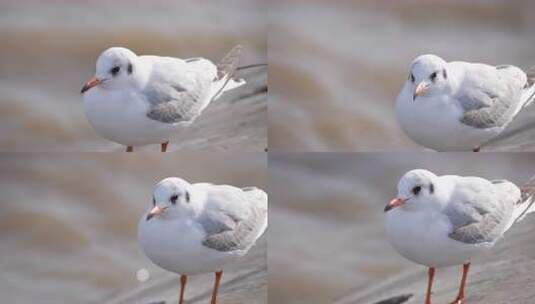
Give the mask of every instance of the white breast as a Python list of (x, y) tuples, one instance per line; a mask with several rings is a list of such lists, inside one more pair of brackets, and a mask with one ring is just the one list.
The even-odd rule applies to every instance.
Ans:
[(411, 139), (421, 145), (437, 151), (469, 151), (478, 146), (486, 142), (501, 132), (502, 128), (482, 129), (478, 129), (465, 125), (460, 122), (463, 112), (456, 100), (453, 100), (446, 95), (436, 98), (419, 97), (414, 101), (405, 87), (396, 100), (396, 112), (398, 121), (405, 132)]
[(224, 265), (233, 262), (243, 255), (241, 252), (222, 252), (202, 246), (202, 241), (205, 236), (204, 231), (200, 225), (196, 222), (188, 219), (171, 221), (161, 218), (153, 219), (148, 221), (143, 217), (140, 221), (138, 227), (138, 239), (142, 249), (152, 262), (169, 271), (180, 274), (196, 274), (220, 271)]
[(418, 211), (406, 211), (401, 208), (396, 208), (386, 213), (386, 231), (388, 239), (395, 249), (404, 257), (416, 263), (432, 267), (441, 267), (459, 265), (469, 262), (471, 258), (492, 246), (493, 245), (488, 243), (477, 245), (461, 243), (448, 237), (448, 235), (451, 230), (451, 225), (445, 216), (438, 213), (432, 215), (428, 212)]
[(105, 138), (124, 145), (131, 145), (135, 146), (162, 143), (168, 141), (180, 126), (176, 124), (166, 124), (150, 119), (146, 116), (149, 105), (138, 93), (125, 90), (102, 90), (96, 86), (84, 94), (84, 104), (86, 116), (93, 127), (98, 134)]

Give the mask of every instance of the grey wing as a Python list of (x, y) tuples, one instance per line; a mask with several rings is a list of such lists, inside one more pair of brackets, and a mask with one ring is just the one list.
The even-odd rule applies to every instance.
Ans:
[(217, 72), (214, 64), (207, 60), (202, 58), (195, 58), (184, 60), (173, 58), (162, 57), (152, 58), (153, 68), (148, 83), (143, 93), (149, 104), (149, 109), (147, 113), (147, 117), (160, 122), (166, 123), (191, 122), (199, 115), (206, 105), (206, 97), (211, 91), (215, 76)]
[(453, 227), (449, 235), (450, 238), (468, 244), (491, 243), (497, 240), (502, 234), (506, 228), (511, 218), (515, 205), (520, 198), (520, 192), (517, 187), (508, 181), (501, 180), (497, 180), (486, 186), (485, 185), (472, 187), (469, 194), (456, 198), (458, 200), (449, 206), (445, 211)]
[(527, 78), (524, 72), (513, 66), (503, 66), (493, 67), (481, 65), (472, 65), (473, 67), (467, 71), (467, 75), (461, 89), (456, 96), (465, 112), (460, 120), (463, 124), (482, 129), (503, 126), (508, 123), (517, 112), (522, 105), (522, 91), (527, 82)]
[(177, 84), (162, 84), (160, 85), (154, 85), (150, 90), (146, 90), (145, 94), (150, 106), (147, 116), (152, 119), (165, 123), (175, 123), (183, 121), (190, 121), (199, 114), (195, 110), (195, 105), (199, 100), (201, 96), (200, 90), (188, 90)]
[(224, 252), (229, 252), (239, 250), (247, 250), (254, 244), (256, 240), (266, 227), (267, 221), (267, 197), (262, 190), (255, 188), (243, 188), (243, 197), (247, 202), (248, 210), (239, 214), (228, 210), (220, 210), (213, 212), (206, 213), (201, 222), (207, 234), (203, 241), (203, 245), (209, 248)]

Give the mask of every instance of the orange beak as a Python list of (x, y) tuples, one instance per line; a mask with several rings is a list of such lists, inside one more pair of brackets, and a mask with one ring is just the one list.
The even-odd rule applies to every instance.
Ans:
[(81, 91), (82, 95), (84, 93), (93, 87), (99, 85), (101, 82), (101, 80), (100, 80), (95, 77), (94, 77), (85, 83)]
[(404, 204), (406, 200), (400, 198), (396, 198), (392, 200), (385, 206), (384, 211), (385, 212), (391, 211), (390, 210), (400, 206)]
[(157, 206), (156, 206), (154, 207), (153, 207), (147, 216), (146, 220), (148, 221), (149, 220), (155, 216), (158, 216), (165, 210)]
[(426, 83), (420, 82), (417, 86), (414, 92), (413, 99), (414, 101), (416, 97), (421, 96), (425, 94), (427, 90), (427, 85), (425, 84)]

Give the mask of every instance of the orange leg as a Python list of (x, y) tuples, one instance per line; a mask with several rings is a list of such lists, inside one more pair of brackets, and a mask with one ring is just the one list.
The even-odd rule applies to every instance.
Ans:
[(184, 297), (185, 289), (187, 281), (187, 275), (181, 275), (180, 278), (180, 283), (181, 287), (180, 289), (179, 304), (184, 304)]
[(126, 152), (133, 152), (133, 146), (127, 146)]
[(435, 272), (435, 268), (434, 267), (430, 267), (428, 270), (428, 281), (426, 297), (425, 304), (431, 304), (431, 300), (432, 286)]
[(162, 143), (161, 144), (161, 152), (166, 152), (169, 141), (166, 142)]
[(468, 263), (463, 265), (463, 272), (459, 290), (459, 292), (456, 298), (452, 303), (453, 304), (460, 304), (464, 303), (464, 300), (465, 294), (464, 294), (467, 277), (470, 265), (470, 263)]
[(218, 271), (220, 272), (215, 272), (215, 280), (214, 287), (212, 295), (211, 304), (217, 304), (217, 298), (219, 286), (223, 271)]

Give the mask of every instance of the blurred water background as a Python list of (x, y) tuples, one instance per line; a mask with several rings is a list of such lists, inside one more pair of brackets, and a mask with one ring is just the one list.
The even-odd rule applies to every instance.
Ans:
[[(170, 304), (178, 298), (178, 276), (158, 268), (144, 256), (137, 244), (137, 223), (143, 212), (150, 207), (153, 188), (158, 181), (168, 176), (180, 176), (191, 182), (207, 182), (266, 188), (267, 178), (265, 153), (186, 152), (182, 153), (138, 153), (131, 155), (120, 153), (0, 153), (0, 283), (1, 303), (137, 303), (146, 304), (167, 299)], [(221, 303), (267, 303), (266, 237), (262, 237), (243, 262), (224, 269)], [(186, 294), (191, 303), (206, 303), (213, 283), (213, 274), (190, 276)]]
[[(241, 64), (266, 63), (267, 49), (267, 14), (262, 1), (231, 0), (227, 1), (160, 0), (152, 1), (112, 1), (24, 0), (18, 1), (0, 0), (0, 118), (0, 151), (98, 151), (123, 150), (120, 146), (98, 136), (85, 117), (80, 90), (84, 82), (94, 75), (96, 59), (101, 52), (110, 46), (124, 46), (139, 54), (163, 55), (183, 58), (203, 56), (217, 63), (235, 44), (242, 44), (245, 48)], [(210, 106), (189, 130), (177, 133), (177, 139), (171, 142), (170, 149), (240, 150), (263, 151), (267, 145), (267, 110), (265, 89), (267, 78), (264, 68), (238, 73), (252, 83), (246, 87), (232, 92)], [(144, 148), (157, 151), (157, 147)]]
[[(277, 150), (308, 151), (333, 151), (424, 150), (404, 134), (396, 121), (394, 106), (395, 99), (407, 77), (409, 64), (417, 55), (433, 52), (449, 61), (458, 60), (481, 62), (492, 64), (513, 64), (525, 69), (535, 65), (535, 2), (527, 0), (486, 0), (471, 1), (449, 0), (405, 0), (317, 1), (276, 1), (271, 9), (269, 42), (270, 104), (269, 139), (270, 147)], [(510, 131), (525, 130), (490, 146), (491, 150), (535, 150), (535, 106), (531, 106), (511, 127)], [(523, 129), (530, 122), (529, 130)]]
[[(345, 296), (359, 294), (409, 272), (412, 276), (393, 281), (383, 289), (378, 289), (368, 293), (367, 302), (360, 297), (351, 296), (352, 301), (342, 302), (359, 304), (374, 303), (378, 293), (409, 292), (422, 294), (425, 286), (425, 268), (402, 258), (389, 244), (384, 233), (384, 206), (397, 195), (397, 182), (406, 171), (417, 168), (425, 168), (439, 175), (450, 174), (479, 176), (490, 179), (508, 179), (520, 186), (535, 174), (535, 155), (527, 153), (412, 153), (405, 152), (389, 153), (385, 152), (367, 153), (294, 153), (270, 152), (270, 224), (268, 261), (269, 269), (269, 299), (271, 303), (298, 303), (317, 304), (332, 303)], [(469, 295), (480, 293), (479, 302), (469, 298), (471, 303), (510, 303), (503, 300), (510, 293), (528, 295), (532, 300), (533, 293), (521, 287), (533, 281), (532, 274), (528, 273), (519, 281), (507, 282), (516, 278), (512, 273), (535, 268), (535, 237), (532, 232), (535, 228), (535, 213), (517, 225), (513, 226), (498, 243), (490, 255), (477, 258), (472, 269), (474, 274), (484, 272), (487, 277), (472, 276), (468, 282), (480, 286), (467, 289)], [(447, 299), (436, 299), (441, 304), (454, 298), (459, 278), (459, 268), (451, 267), (439, 271), (436, 287), (437, 297), (445, 290)], [(495, 265), (485, 268), (482, 263), (488, 259), (498, 260), (507, 271), (508, 275), (501, 275), (505, 270), (495, 274), (484, 269), (499, 269)], [(503, 296), (494, 302), (483, 295), (501, 292)], [(508, 266), (508, 260), (517, 260), (510, 265), (524, 265), (519, 268)], [(423, 299), (419, 298), (410, 303), (422, 303)], [(490, 285), (494, 277), (497, 281), (495, 285)], [(531, 303), (514, 300), (511, 303)], [(513, 244), (510, 238), (516, 234)], [(524, 257), (525, 263), (518, 263)]]

